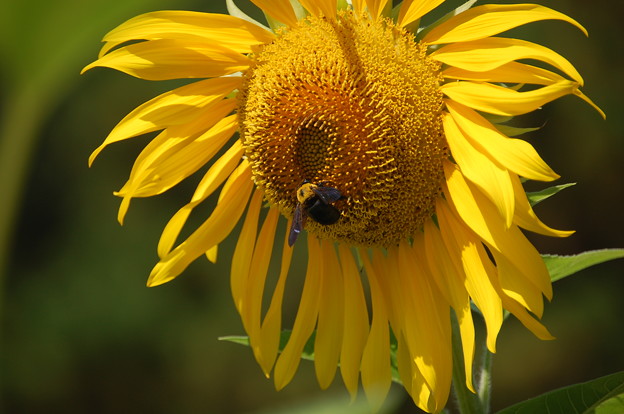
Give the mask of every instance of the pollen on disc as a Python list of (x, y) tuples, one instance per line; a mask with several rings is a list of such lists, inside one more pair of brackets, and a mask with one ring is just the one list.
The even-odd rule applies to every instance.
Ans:
[(308, 219), (305, 229), (318, 236), (355, 245), (388, 247), (420, 231), (425, 220), (432, 216), (443, 178), (442, 160), (449, 157), (441, 121), (442, 95), (440, 91), (440, 64), (427, 57), (425, 47), (415, 41), (413, 35), (395, 26), (388, 20), (372, 21), (357, 17), (350, 12), (340, 12), (336, 20), (311, 17), (280, 33), (274, 42), (265, 46), (255, 54), (239, 97), (238, 111), (241, 122), (241, 137), (257, 185), (264, 190), (267, 200), (291, 218), (297, 203), (296, 192), (304, 180), (315, 183), (325, 183), (338, 189), (344, 197), (334, 204), (342, 215), (334, 225), (322, 225)]

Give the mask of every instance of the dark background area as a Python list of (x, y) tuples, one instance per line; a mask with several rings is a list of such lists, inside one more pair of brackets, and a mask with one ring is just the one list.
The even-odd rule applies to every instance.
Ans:
[[(116, 25), (141, 12), (164, 9), (224, 12), (224, 1), (113, 0), (84, 2), (65, 0), (54, 2), (3, 2), (0, 6), (0, 100), (3, 163), (0, 167), (0, 215), (13, 215), (12, 232), (5, 250), (0, 358), (1, 412), (12, 413), (200, 413), (346, 412), (348, 397), (338, 377), (329, 391), (319, 392), (311, 363), (304, 361), (292, 384), (276, 393), (271, 380), (266, 380), (248, 348), (216, 340), (219, 336), (243, 333), (229, 293), (229, 264), (236, 237), (230, 237), (221, 245), (216, 266), (201, 258), (179, 278), (163, 286), (147, 289), (144, 282), (157, 259), (156, 246), (161, 230), (173, 213), (190, 198), (198, 176), (162, 196), (133, 201), (123, 228), (115, 221), (119, 199), (111, 195), (127, 178), (132, 162), (150, 137), (143, 137), (110, 146), (89, 170), (86, 159), (119, 120), (139, 104), (171, 88), (172, 83), (141, 81), (111, 70), (95, 69), (80, 77), (81, 68), (97, 57), (101, 37)], [(556, 0), (539, 2), (578, 19), (590, 32), (589, 39), (569, 24), (554, 21), (533, 23), (512, 33), (547, 46), (566, 56), (586, 79), (585, 91), (607, 114), (606, 121), (577, 97), (565, 97), (518, 121), (525, 126), (545, 126), (526, 137), (561, 177), (558, 183), (578, 183), (535, 208), (542, 219), (553, 227), (578, 231), (568, 239), (531, 238), (542, 253), (567, 254), (608, 247), (624, 247), (622, 166), (624, 126), (620, 101), (624, 95), (623, 5), (619, 0)], [(493, 406), (495, 410), (554, 388), (587, 380), (624, 369), (624, 350), (622, 336), (624, 262), (617, 261), (591, 268), (555, 284), (555, 299), (547, 305), (543, 322), (558, 339), (546, 342), (537, 339), (512, 318), (502, 329), (494, 362)], [(18, 169), (9, 174), (11, 163), (20, 159), (7, 155), (11, 140), (29, 147), (22, 181)], [(398, 386), (389, 402), (390, 412), (415, 412)], [(13, 197), (8, 194), (12, 181), (20, 184)], [(366, 412), (356, 402), (351, 412)]]

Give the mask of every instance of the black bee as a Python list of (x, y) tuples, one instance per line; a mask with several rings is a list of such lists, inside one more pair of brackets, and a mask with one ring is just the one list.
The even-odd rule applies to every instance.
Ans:
[(343, 197), (338, 189), (321, 185), (312, 184), (306, 180), (297, 190), (297, 198), (298, 202), (296, 206), (288, 240), (289, 246), (293, 246), (304, 225), (306, 217), (310, 217), (319, 224), (328, 225), (335, 224), (339, 219), (342, 213), (332, 204)]

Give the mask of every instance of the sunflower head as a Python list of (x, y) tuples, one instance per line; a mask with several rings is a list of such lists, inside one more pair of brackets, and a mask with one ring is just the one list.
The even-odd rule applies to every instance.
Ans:
[(339, 222), (329, 226), (310, 221), (306, 229), (319, 237), (360, 246), (390, 247), (413, 235), (434, 212), (436, 199), (440, 196), (443, 177), (442, 160), (448, 157), (448, 148), (444, 137), (441, 115), (443, 105), (441, 64), (428, 57), (424, 46), (416, 41), (413, 34), (397, 26), (389, 19), (356, 18), (352, 11), (340, 11), (334, 19), (311, 16), (300, 21), (254, 55), (251, 67), (245, 74), (238, 105), (243, 145), (252, 169), (255, 183), (264, 191), (268, 200), (289, 218), (297, 205), (296, 192), (302, 181), (325, 182), (340, 190), (345, 198), (335, 203), (342, 213)]
[[(232, 260), (231, 285), (233, 298), (257, 361), (279, 390), (290, 382), (296, 371), (305, 345), (314, 333), (316, 378), (324, 389), (333, 381), (338, 365), (346, 387), (355, 396), (359, 381), (377, 406), (392, 382), (390, 359), (391, 347), (402, 384), (421, 409), (437, 413), (445, 406), (450, 389), (452, 365), (450, 309), (456, 313), (463, 351), (466, 385), (472, 391), (472, 368), (475, 346), (475, 331), (471, 309), (478, 308), (486, 323), (488, 348), (493, 352), (505, 310), (512, 314), (541, 339), (553, 338), (540, 322), (544, 299), (553, 297), (548, 272), (540, 256), (521, 229), (560, 238), (573, 232), (554, 230), (538, 220), (521, 185), (522, 179), (549, 181), (559, 178), (529, 143), (512, 135), (518, 131), (494, 121), (531, 112), (564, 95), (574, 94), (597, 108), (580, 90), (584, 80), (571, 63), (556, 52), (538, 44), (498, 35), (518, 26), (544, 19), (563, 20), (585, 30), (573, 18), (534, 4), (474, 5), (472, 0), (425, 28), (418, 28), (419, 19), (445, 1), (441, 0), (406, 0), (393, 11), (388, 0), (356, 0), (337, 9), (336, 0), (253, 0), (265, 13), (275, 32), (251, 20), (226, 15), (177, 11), (154, 12), (135, 17), (107, 34), (100, 58), (85, 68), (104, 65), (147, 80), (185, 78), (198, 80), (161, 95), (138, 107), (119, 123), (92, 156), (91, 161), (106, 145), (153, 131), (160, 131), (137, 158), (127, 183), (116, 193), (123, 198), (119, 216), (121, 222), (132, 198), (159, 195), (209, 164), (193, 196), (167, 224), (157, 248), (160, 259), (147, 282), (151, 287), (178, 277), (191, 262), (203, 255), (215, 262), (219, 245), (245, 217)], [(279, 348), (282, 326), (281, 310), (295, 238), (306, 230), (308, 261), (299, 309), (286, 346)], [(181, 243), (177, 239), (192, 210), (220, 188), (220, 196), (210, 216)], [(293, 222), (280, 252), (273, 252), (280, 217)], [(264, 292), (272, 256), (280, 256), (280, 271), (272, 292)], [(366, 277), (371, 297), (366, 297), (362, 277)], [(534, 67), (527, 60), (546, 64)]]

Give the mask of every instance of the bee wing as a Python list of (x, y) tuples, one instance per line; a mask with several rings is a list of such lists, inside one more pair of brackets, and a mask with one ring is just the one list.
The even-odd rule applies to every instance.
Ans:
[(293, 219), (291, 225), (288, 239), (288, 243), (291, 248), (296, 241), (299, 234), (303, 228), (303, 223), (304, 219), (302, 211), (301, 204), (297, 204), (294, 213)]
[(331, 187), (322, 187), (317, 187), (311, 189), (325, 204), (330, 204), (340, 199), (342, 195), (338, 189)]

